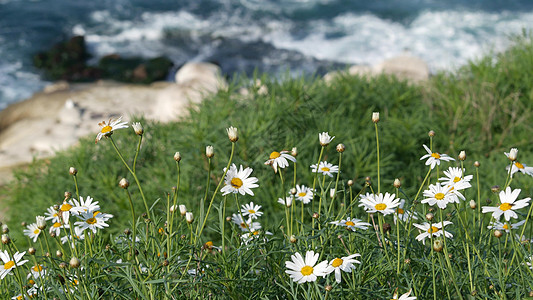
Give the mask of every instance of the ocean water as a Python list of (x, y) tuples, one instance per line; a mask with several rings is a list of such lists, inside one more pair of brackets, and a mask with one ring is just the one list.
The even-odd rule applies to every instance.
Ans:
[(111, 0), (74, 1), (69, 0), (0, 0), (0, 110), (10, 103), (25, 99), (48, 84), (32, 65), (31, 55), (73, 35), (85, 35), (94, 63), (101, 56), (113, 53), (129, 56), (153, 57), (166, 54), (178, 66), (188, 61), (213, 61), (220, 65), (224, 73), (231, 74), (235, 72), (251, 74), (254, 70), (282, 75), (289, 70), (293, 74), (322, 74), (329, 70), (342, 67), (348, 64), (373, 64), (407, 51), (427, 61), (432, 71), (455, 68), (490, 51), (502, 51), (509, 43), (509, 36), (533, 28), (533, 1), (525, 0), (508, 1), (498, 0), (389, 0), (367, 1), (331, 0)]

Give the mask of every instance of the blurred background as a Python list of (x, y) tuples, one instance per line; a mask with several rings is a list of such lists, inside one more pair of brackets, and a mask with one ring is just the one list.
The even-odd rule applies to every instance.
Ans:
[(473, 0), (390, 0), (368, 1), (324, 0), (182, 0), (177, 1), (159, 0), (100, 0), (82, 1), (60, 0), (37, 1), (19, 0), (0, 0), (0, 111), (9, 104), (29, 97), (49, 83), (32, 62), (33, 55), (75, 35), (83, 35), (90, 55), (89, 63), (96, 63), (100, 57), (112, 54), (149, 58), (163, 56), (170, 58), (176, 68), (188, 61), (209, 61), (218, 63), (225, 74), (230, 76), (236, 72), (250, 74), (256, 70), (277, 75), (288, 71), (292, 74), (323, 74), (330, 70), (342, 68), (349, 64), (374, 64), (406, 51), (425, 60), (432, 71), (450, 70), (491, 51), (501, 51), (510, 43), (509, 36), (533, 27), (533, 1)]

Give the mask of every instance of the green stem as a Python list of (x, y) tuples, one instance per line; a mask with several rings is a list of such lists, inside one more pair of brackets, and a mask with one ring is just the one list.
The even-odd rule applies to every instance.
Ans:
[(379, 143), (378, 128), (377, 123), (374, 123), (375, 127), (376, 136), (377, 154), (377, 167), (378, 191), (378, 195), (380, 192), (380, 150)]

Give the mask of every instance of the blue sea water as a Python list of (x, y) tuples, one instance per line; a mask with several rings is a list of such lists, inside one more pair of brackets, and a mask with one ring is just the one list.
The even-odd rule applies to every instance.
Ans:
[(506, 1), (498, 0), (386, 0), (364, 1), (334, 0), (98, 0), (84, 1), (62, 0), (0, 0), (0, 111), (9, 103), (27, 98), (47, 84), (32, 65), (31, 58), (33, 54), (73, 35), (85, 35), (94, 62), (103, 55), (116, 53), (126, 56), (152, 57), (162, 55), (170, 57), (178, 66), (188, 61), (216, 61), (226, 74), (240, 72), (249, 74), (255, 70), (279, 74), (290, 69), (293, 74), (308, 73), (322, 73), (345, 64), (373, 64), (407, 51), (426, 60), (432, 71), (455, 68), (492, 50), (501, 51), (509, 44), (508, 36), (533, 28), (533, 0)]

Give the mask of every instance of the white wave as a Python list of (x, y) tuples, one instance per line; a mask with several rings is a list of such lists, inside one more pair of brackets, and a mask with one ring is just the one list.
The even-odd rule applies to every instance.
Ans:
[(4, 109), (9, 104), (24, 99), (29, 98), (34, 93), (42, 89), (47, 83), (47, 82), (41, 80), (38, 74), (31, 73), (23, 68), (23, 64), (19, 61), (9, 62), (5, 61), (0, 63), (0, 110)]

